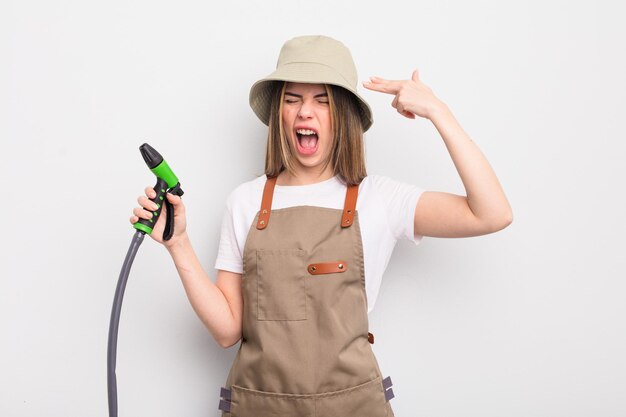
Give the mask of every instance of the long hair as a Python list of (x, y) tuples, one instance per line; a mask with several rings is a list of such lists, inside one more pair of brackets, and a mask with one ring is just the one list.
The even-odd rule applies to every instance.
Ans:
[[(335, 175), (346, 185), (357, 185), (367, 176), (363, 136), (363, 130), (358, 102), (352, 93), (341, 87), (326, 84), (325, 87), (328, 95), (333, 135), (331, 150), (323, 165), (323, 170), (331, 163)], [(283, 128), (282, 117), (282, 111), (286, 82), (279, 81), (274, 83), (271, 95), (270, 113), (265, 166), (265, 174), (269, 177), (278, 176), (285, 168), (290, 174), (295, 174), (294, 162), (295, 158), (289, 144)]]

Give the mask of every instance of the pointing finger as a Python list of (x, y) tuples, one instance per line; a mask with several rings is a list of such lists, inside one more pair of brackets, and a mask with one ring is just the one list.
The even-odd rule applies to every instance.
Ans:
[(370, 77), (370, 81), (364, 81), (363, 84), (364, 87), (374, 91), (377, 91), (389, 94), (396, 94), (399, 90), (399, 81), (387, 80), (377, 77)]
[(419, 80), (419, 73), (417, 69), (415, 69), (412, 74), (412, 78), (411, 76), (412, 81), (418, 82)]

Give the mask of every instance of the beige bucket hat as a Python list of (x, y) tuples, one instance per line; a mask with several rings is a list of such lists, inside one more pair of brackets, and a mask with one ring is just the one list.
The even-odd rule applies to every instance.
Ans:
[(252, 85), (249, 97), (250, 105), (255, 113), (264, 124), (269, 124), (271, 94), (273, 81), (281, 81), (335, 85), (350, 91), (358, 100), (364, 132), (368, 130), (373, 122), (371, 107), (367, 103), (357, 92), (357, 71), (350, 52), (344, 44), (332, 38), (319, 35), (317, 36), (300, 36), (289, 40), (282, 46), (275, 71)]

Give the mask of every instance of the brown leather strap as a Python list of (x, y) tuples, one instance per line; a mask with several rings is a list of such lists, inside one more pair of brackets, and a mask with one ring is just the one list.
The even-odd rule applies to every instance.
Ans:
[(277, 177), (267, 178), (264, 188), (262, 200), (261, 207), (258, 218), (257, 229), (261, 230), (268, 226), (269, 219), (271, 210), (273, 194), (274, 188), (276, 183)]
[(342, 227), (348, 227), (352, 225), (355, 211), (358, 194), (358, 185), (352, 185), (347, 187), (346, 195), (343, 214), (341, 224)]
[(368, 332), (368, 341), (371, 345), (372, 344), (374, 343), (374, 335), (372, 333)]
[(343, 261), (336, 261), (338, 262), (316, 263), (308, 265), (307, 269), (310, 274), (315, 275), (333, 273), (339, 273), (347, 271), (347, 264)]

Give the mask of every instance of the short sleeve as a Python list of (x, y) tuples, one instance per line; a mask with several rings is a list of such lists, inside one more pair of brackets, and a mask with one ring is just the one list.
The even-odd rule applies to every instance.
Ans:
[(406, 239), (418, 245), (424, 236), (414, 234), (414, 219), (416, 206), (419, 199), (425, 190), (418, 186), (406, 183), (384, 176), (375, 176), (373, 179), (377, 190), (381, 195), (386, 207), (389, 226), (394, 237), (399, 240)]
[(219, 269), (239, 273), (243, 273), (243, 258), (237, 242), (233, 212), (233, 193), (226, 200), (226, 206), (223, 213), (217, 259), (216, 258), (215, 269)]

